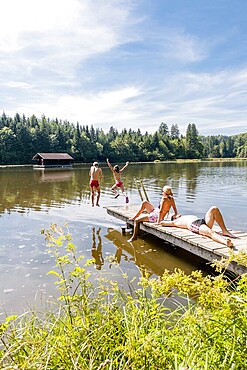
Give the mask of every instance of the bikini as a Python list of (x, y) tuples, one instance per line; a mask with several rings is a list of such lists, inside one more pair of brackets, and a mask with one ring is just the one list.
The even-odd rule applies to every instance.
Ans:
[[(154, 208), (150, 214), (148, 214), (148, 216), (149, 222), (153, 222), (153, 223), (157, 222), (159, 216), (160, 210), (160, 205), (159, 203), (158, 207)], [(170, 200), (169, 198), (170, 197), (164, 199)]]
[(199, 229), (201, 225), (206, 225), (206, 222), (204, 218), (200, 219), (199, 218), (197, 219), (190, 224), (189, 229), (191, 231), (195, 233), (199, 234)]
[(157, 208), (154, 208), (152, 212), (148, 214), (149, 223), (150, 222), (157, 222), (160, 210), (159, 207), (155, 207)]

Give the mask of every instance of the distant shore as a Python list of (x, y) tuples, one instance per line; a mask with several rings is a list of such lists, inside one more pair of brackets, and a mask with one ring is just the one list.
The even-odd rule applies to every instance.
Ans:
[[(130, 164), (135, 164), (156, 163), (182, 163), (209, 162), (231, 162), (247, 160), (247, 158), (203, 158), (201, 159), (180, 159), (161, 161), (162, 160), (157, 160), (146, 162), (130, 162)], [(0, 169), (19, 168), (28, 168), (33, 167), (33, 164), (7, 164), (5, 165), (0, 165)], [(75, 163), (74, 162), (73, 167), (86, 166), (90, 166), (91, 162), (87, 163), (83, 162), (85, 163)], [(104, 164), (106, 162), (99, 162), (100, 164)]]

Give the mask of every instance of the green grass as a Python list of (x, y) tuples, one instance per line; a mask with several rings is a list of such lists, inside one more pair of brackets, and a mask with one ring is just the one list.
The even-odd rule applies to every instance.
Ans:
[[(133, 282), (128, 281), (129, 291), (125, 291), (114, 280), (99, 280), (97, 287), (91, 285), (85, 265), (93, 261), (84, 261), (83, 256), (78, 256), (71, 236), (55, 225), (45, 232), (49, 250), (56, 257), (57, 268), (50, 272), (55, 277), (60, 296), (51, 309), (43, 312), (28, 312), (16, 317), (9, 317), (1, 326), (0, 330), (2, 346), (0, 353), (0, 369), (50, 369), (121, 370), (144, 369), (205, 370), (209, 369), (242, 370), (247, 367), (246, 345), (247, 341), (247, 276), (243, 275), (230, 284), (222, 270), (216, 277), (208, 276), (204, 277), (199, 270), (188, 275), (179, 270), (172, 272), (166, 271), (160, 279), (141, 278), (137, 289), (132, 286)], [(183, 297), (184, 304), (179, 303), (178, 296)], [(171, 299), (176, 307), (170, 308)]]

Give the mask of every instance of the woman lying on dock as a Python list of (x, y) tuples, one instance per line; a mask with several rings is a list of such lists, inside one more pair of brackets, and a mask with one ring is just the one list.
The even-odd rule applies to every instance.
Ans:
[[(186, 229), (203, 236), (206, 236), (217, 242), (225, 245), (231, 248), (234, 246), (230, 238), (237, 238), (227, 230), (227, 229), (220, 210), (217, 207), (213, 206), (206, 213), (204, 218), (201, 219), (194, 215), (188, 215), (173, 217), (172, 215), (171, 221), (161, 221), (159, 225), (166, 226), (171, 226)], [(212, 230), (215, 221), (221, 227), (222, 235)]]
[(168, 186), (164, 186), (162, 190), (163, 192), (163, 196), (161, 201), (158, 207), (154, 207), (151, 203), (147, 201), (143, 201), (140, 208), (136, 214), (133, 218), (130, 219), (134, 221), (134, 228), (132, 237), (127, 241), (131, 242), (136, 239), (139, 231), (139, 226), (140, 222), (145, 222), (160, 223), (168, 213), (171, 207), (173, 208), (174, 212), (174, 218), (179, 216), (177, 210), (174, 198), (173, 197), (172, 189)]

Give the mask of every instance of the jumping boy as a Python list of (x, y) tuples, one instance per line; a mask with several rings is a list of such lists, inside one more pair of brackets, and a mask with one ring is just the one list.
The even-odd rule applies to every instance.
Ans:
[(125, 192), (123, 183), (121, 180), (121, 174), (125, 168), (129, 165), (129, 162), (125, 162), (127, 163), (120, 169), (118, 165), (116, 165), (113, 167), (109, 161), (108, 157), (107, 159), (107, 163), (113, 174), (115, 180), (115, 184), (112, 186), (110, 190), (112, 191), (115, 196), (116, 199), (119, 195), (118, 191), (115, 189), (120, 188), (122, 192), (122, 193), (125, 197), (126, 201), (126, 203), (129, 203), (129, 199)]

